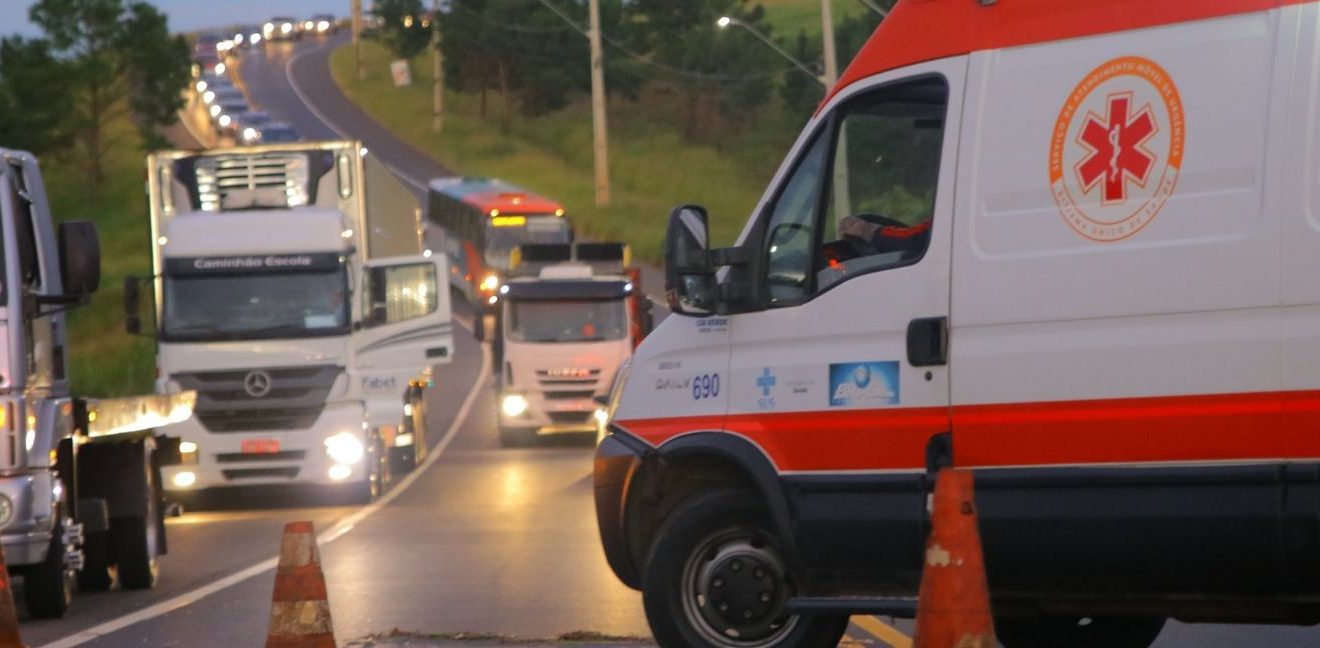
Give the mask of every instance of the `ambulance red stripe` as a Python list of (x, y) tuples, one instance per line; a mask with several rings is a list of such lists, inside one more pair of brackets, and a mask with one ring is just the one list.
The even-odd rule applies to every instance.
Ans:
[[(952, 409), (956, 461), (961, 466), (986, 467), (1229, 462), (1320, 459), (1320, 391), (1114, 399), (1017, 404), (959, 406)], [(949, 409), (940, 407), (748, 414), (617, 421), (619, 426), (655, 447), (689, 432), (717, 430), (739, 434), (756, 443), (782, 472), (921, 470), (925, 467), (925, 448), (931, 436), (950, 430)]]
[(1074, 0), (1003, 0), (985, 5), (975, 0), (901, 0), (868, 41), (842, 76), (831, 95), (860, 79), (916, 63), (984, 50), (990, 50), (1267, 10), (1316, 0)]

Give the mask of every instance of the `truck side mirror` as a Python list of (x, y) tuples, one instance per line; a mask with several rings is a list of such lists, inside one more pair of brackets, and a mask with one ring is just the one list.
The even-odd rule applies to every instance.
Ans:
[(683, 205), (674, 209), (670, 216), (665, 243), (665, 287), (668, 304), (674, 312), (686, 314), (708, 314), (714, 311), (717, 297), (714, 268), (710, 260), (708, 226), (708, 215), (704, 207), (693, 205)]
[(69, 221), (60, 224), (58, 230), (58, 240), (60, 251), (60, 267), (64, 293), (69, 296), (86, 297), (99, 290), (101, 275), (101, 261), (99, 239), (95, 225), (86, 221)]
[(141, 334), (141, 319), (139, 315), (140, 303), (140, 278), (133, 276), (125, 277), (123, 288), (123, 296), (125, 316), (125, 330), (130, 334)]

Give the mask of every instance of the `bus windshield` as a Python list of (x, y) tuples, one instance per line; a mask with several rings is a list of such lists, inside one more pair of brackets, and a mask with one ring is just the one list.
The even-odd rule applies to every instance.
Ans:
[(504, 221), (488, 220), (486, 226), (486, 243), (484, 254), (486, 264), (494, 268), (505, 270), (509, 269), (512, 252), (520, 244), (553, 244), (570, 243), (572, 239), (571, 227), (567, 219), (550, 215), (543, 216), (511, 216), (501, 217)]
[(605, 300), (543, 300), (511, 301), (508, 306), (507, 334), (511, 340), (518, 342), (550, 343), (565, 342), (586, 342), (623, 339), (628, 333), (627, 313), (624, 298)]

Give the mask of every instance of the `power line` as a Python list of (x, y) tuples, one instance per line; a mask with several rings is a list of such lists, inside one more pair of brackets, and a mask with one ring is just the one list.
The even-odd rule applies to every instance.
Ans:
[[(656, 61), (632, 50), (612, 37), (602, 32), (601, 36), (603, 41), (629, 57), (637, 61), (675, 75), (707, 81), (718, 82), (752, 81), (775, 77), (784, 73), (788, 68), (780, 68), (769, 72), (752, 75), (735, 75), (713, 74), (693, 71), (679, 68)], [(553, 12), (574, 29), (583, 35), (589, 37), (589, 31), (578, 24), (575, 20), (553, 4), (548, 0), (537, 0)]]

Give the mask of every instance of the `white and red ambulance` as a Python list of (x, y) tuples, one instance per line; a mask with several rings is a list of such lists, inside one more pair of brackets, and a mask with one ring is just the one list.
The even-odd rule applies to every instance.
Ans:
[(648, 618), (661, 646), (823, 646), (838, 640), (849, 613), (908, 611), (920, 574), (930, 474), (945, 464), (973, 470), (999, 637), (1009, 648), (1145, 647), (1168, 619), (1312, 624), (1320, 620), (1320, 2), (1284, 0), (900, 0), (795, 144), (733, 249), (708, 250), (704, 210), (685, 206), (672, 215), (667, 249), (669, 296), (675, 312), (640, 346), (611, 406), (610, 434), (599, 447), (594, 478), (602, 539), (610, 564), (624, 583), (642, 590)]

